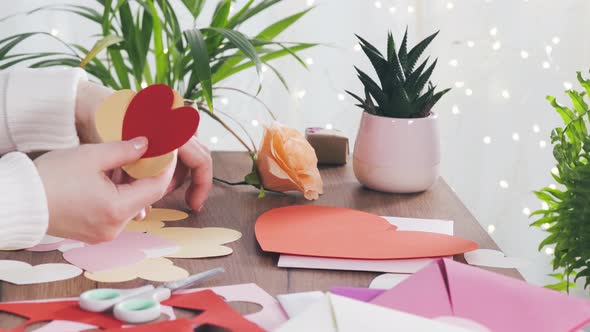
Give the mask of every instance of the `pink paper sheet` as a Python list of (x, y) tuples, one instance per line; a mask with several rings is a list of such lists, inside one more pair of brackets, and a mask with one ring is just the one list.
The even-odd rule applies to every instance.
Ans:
[[(278, 261), (277, 267), (321, 269), (376, 272), (399, 273), (415, 273), (437, 259), (434, 258), (404, 259), (382, 260), (372, 260), (350, 259), (316, 257), (281, 254)], [(424, 219), (389, 217), (383, 217), (392, 224), (397, 226), (398, 230), (409, 231), (425, 231), (449, 235), (453, 235), (453, 221), (444, 220)]]
[(145, 251), (150, 250), (172, 248), (178, 246), (175, 243), (152, 235), (148, 233), (132, 232), (123, 232), (113, 241), (71, 249), (63, 253), (63, 258), (72, 264), (90, 272), (97, 272), (135, 264), (148, 257)]
[(435, 318), (443, 316), (454, 316), (474, 321), (494, 331), (512, 332), (533, 331), (539, 332), (576, 331), (590, 322), (590, 302), (548, 289), (528, 284), (526, 282), (446, 259), (440, 259), (374, 299), (371, 303), (429, 318)]

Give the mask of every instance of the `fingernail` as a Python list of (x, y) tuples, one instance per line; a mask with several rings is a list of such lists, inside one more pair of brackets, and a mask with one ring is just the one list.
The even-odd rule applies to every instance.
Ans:
[(145, 209), (142, 209), (137, 215), (134, 219), (137, 221), (142, 221), (146, 218), (147, 214)]
[(130, 140), (135, 150), (141, 150), (145, 148), (147, 146), (148, 142), (147, 138), (145, 137), (137, 137)]

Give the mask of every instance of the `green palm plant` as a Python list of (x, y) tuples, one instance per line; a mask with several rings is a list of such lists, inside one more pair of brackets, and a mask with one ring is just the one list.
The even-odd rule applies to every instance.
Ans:
[[(195, 100), (213, 110), (213, 91), (218, 84), (229, 77), (250, 68), (255, 68), (259, 73), (263, 63), (274, 72), (286, 86), (286, 81), (269, 62), (283, 56), (291, 56), (306, 68), (305, 63), (296, 53), (316, 45), (312, 43), (281, 42), (274, 39), (313, 8), (309, 8), (277, 21), (250, 38), (238, 29), (262, 12), (281, 2), (281, 0), (250, 0), (232, 14), (233, 2), (229, 0), (219, 0), (208, 25), (196, 28), (202, 24), (200, 15), (206, 2), (205, 0), (182, 0), (183, 8), (175, 8), (169, 0), (97, 0), (93, 5), (64, 4), (43, 6), (27, 12), (0, 19), (4, 21), (20, 15), (29, 15), (46, 11), (60, 11), (78, 15), (97, 24), (99, 34), (92, 37), (96, 39), (94, 47), (88, 49), (78, 44), (69, 43), (47, 32), (28, 32), (16, 34), (0, 40), (0, 70), (25, 62), (32, 68), (55, 66), (82, 67), (105, 85), (117, 89), (139, 89), (144, 85), (164, 83), (179, 91), (188, 99)], [(65, 47), (66, 51), (25, 53), (12, 53), (16, 46), (34, 36), (53, 38)], [(178, 19), (177, 11), (188, 10), (193, 20), (191, 27), (183, 30)]]
[[(91, 36), (96, 41), (90, 50), (79, 44), (66, 42), (56, 35), (42, 31), (18, 33), (0, 40), (0, 70), (21, 64), (34, 68), (57, 66), (81, 67), (105, 85), (114, 89), (140, 89), (147, 85), (161, 83), (166, 84), (182, 93), (187, 103), (196, 103), (199, 109), (226, 128), (246, 148), (255, 163), (257, 149), (251, 138), (249, 142), (240, 137), (223, 119), (232, 117), (222, 112), (214, 112), (214, 91), (223, 89), (240, 92), (253, 98), (263, 104), (271, 117), (275, 119), (274, 113), (256, 96), (262, 87), (260, 79), (257, 92), (249, 92), (229, 87), (221, 87), (220, 82), (247, 69), (253, 68), (260, 74), (263, 65), (275, 73), (287, 90), (287, 81), (270, 62), (281, 57), (290, 56), (307, 69), (306, 63), (296, 53), (317, 45), (313, 43), (290, 42), (278, 41), (277, 37), (310, 11), (311, 7), (278, 20), (251, 37), (239, 31), (241, 27), (283, 0), (248, 0), (242, 7), (234, 9), (234, 0), (218, 0), (210, 20), (204, 21), (201, 15), (207, 0), (179, 0), (176, 6), (169, 0), (97, 0), (83, 5), (73, 4), (48, 5), (26, 12), (2, 18), (0, 22), (24, 15), (30, 15), (50, 11), (58, 11), (77, 15), (96, 24), (98, 34)], [(39, 51), (32, 53), (16, 53), (17, 46), (35, 36), (55, 39), (65, 51)], [(191, 27), (181, 27), (178, 17), (180, 10), (189, 13), (192, 18)], [(254, 166), (253, 172), (247, 176), (244, 183), (254, 185), (262, 189)]]
[[(365, 99), (349, 91), (345, 91), (359, 101), (358, 107), (371, 114), (385, 117), (404, 118), (419, 118), (428, 116), (432, 108), (449, 89), (436, 92), (430, 78), (438, 60), (433, 61), (427, 68), (428, 58), (416, 68), (415, 67), (421, 55), (439, 32), (430, 35), (408, 51), (407, 40), (407, 28), (398, 51), (396, 47), (391, 31), (388, 36), (386, 57), (382, 55), (379, 50), (364, 39), (357, 35), (362, 49), (370, 61), (380, 81), (380, 85), (364, 72), (355, 66), (359, 79), (364, 86)], [(422, 93), (426, 86), (426, 91)]]

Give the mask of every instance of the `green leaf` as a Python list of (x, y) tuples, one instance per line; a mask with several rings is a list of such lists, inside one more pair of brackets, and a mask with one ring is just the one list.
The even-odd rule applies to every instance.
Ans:
[(205, 0), (182, 0), (182, 2), (191, 14), (194, 20), (195, 18), (195, 21), (200, 14), (205, 3)]
[(156, 8), (154, 4), (153, 0), (147, 0), (147, 3), (151, 12), (153, 21), (153, 41), (155, 58), (156, 72), (155, 83), (159, 83), (168, 84), (166, 77), (168, 70), (168, 61), (166, 53), (164, 51), (162, 23), (159, 16)]
[(211, 71), (209, 65), (209, 57), (206, 43), (200, 29), (191, 29), (184, 32), (190, 49), (193, 60), (193, 72), (196, 76), (200, 84), (209, 109), (213, 112), (213, 98), (211, 76)]
[(261, 65), (262, 63), (255, 48), (249, 40), (245, 35), (237, 31), (228, 29), (218, 28), (206, 28), (203, 30), (213, 31), (218, 33), (224, 37), (232, 44), (238, 48), (247, 57), (255, 64), (257, 72), (260, 73), (261, 71)]
[(438, 31), (423, 40), (414, 47), (412, 48), (408, 54), (407, 65), (407, 70), (412, 71), (415, 65), (424, 51), (437, 35), (438, 35), (439, 31)]
[[(254, 62), (251, 61), (244, 63), (224, 69), (221, 69), (213, 74), (212, 80), (214, 84), (217, 83), (230, 76), (249, 68), (254, 67)], [(268, 53), (260, 57), (261, 61), (266, 62), (289, 55), (293, 52), (298, 52), (318, 45), (316, 44), (301, 44), (289, 48), (290, 52), (284, 49)]]
[[(407, 42), (407, 40), (408, 29), (406, 26), (406, 28), (400, 49), (398, 55), (401, 64), (406, 76), (410, 75), (411, 71), (412, 71), (408, 66)], [(395, 52), (395, 50), (392, 51)]]
[(222, 28), (226, 26), (228, 21), (229, 14), (232, 1), (230, 0), (223, 0), (219, 1), (215, 10), (213, 16), (210, 26), (213, 27), (218, 27)]
[(256, 35), (256, 38), (259, 39), (272, 40), (296, 22), (302, 17), (310, 11), (316, 7), (311, 7), (307, 9), (299, 12), (293, 15), (287, 17), (272, 24)]
[(113, 35), (109, 35), (104, 37), (96, 42), (92, 48), (80, 62), (79, 65), (82, 69), (103, 50), (108, 47), (119, 43), (123, 41), (121, 37)]

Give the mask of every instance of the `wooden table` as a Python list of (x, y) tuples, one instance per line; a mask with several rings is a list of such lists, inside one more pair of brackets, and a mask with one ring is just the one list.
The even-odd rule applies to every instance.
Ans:
[[(180, 223), (169, 223), (168, 226), (201, 227), (215, 226), (231, 228), (241, 231), (243, 235), (241, 239), (228, 245), (234, 249), (234, 253), (226, 257), (206, 259), (174, 259), (175, 263), (192, 273), (223, 265), (227, 271), (223, 276), (209, 282), (203, 286), (254, 282), (273, 295), (314, 290), (326, 290), (333, 286), (352, 286), (365, 287), (380, 273), (343, 271), (292, 269), (280, 268), (276, 266), (278, 255), (262, 252), (255, 239), (253, 226), (257, 217), (269, 209), (296, 204), (314, 204), (347, 207), (381, 215), (455, 220), (455, 235), (476, 241), (483, 248), (497, 249), (496, 245), (442, 178), (429, 191), (420, 194), (402, 195), (385, 194), (364, 189), (356, 180), (350, 165), (342, 167), (321, 168), (324, 184), (324, 195), (314, 202), (308, 202), (298, 193), (282, 196), (270, 195), (263, 199), (257, 199), (257, 191), (250, 187), (232, 187), (221, 184), (215, 185), (202, 212), (197, 215), (191, 213), (189, 219)], [(97, 287), (132, 287), (145, 284), (143, 280), (114, 284), (97, 283), (82, 276), (65, 281), (26, 286), (19, 286), (0, 282), (0, 300), (9, 301), (78, 296), (83, 291)], [(218, 152), (214, 154), (214, 176), (232, 181), (240, 181), (249, 171), (251, 164), (246, 154), (238, 152)], [(60, 251), (37, 253), (19, 251), (15, 252), (0, 252), (0, 259), (22, 260), (34, 265), (51, 262), (64, 262)], [(184, 190), (180, 189), (164, 199), (158, 206), (188, 211), (184, 201)], [(496, 272), (518, 278), (523, 278), (515, 269), (495, 269)], [(454, 257), (459, 261), (463, 257)]]

